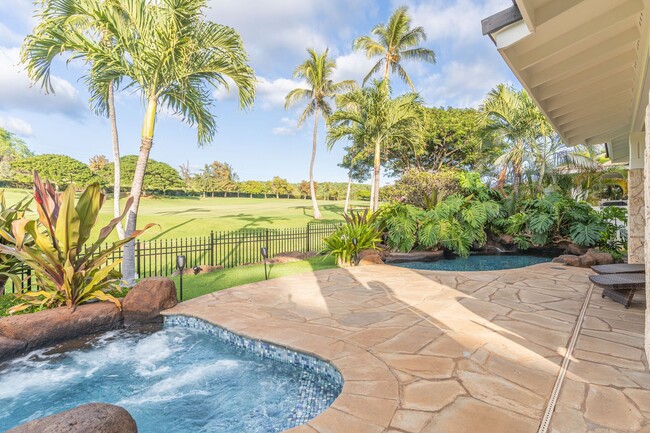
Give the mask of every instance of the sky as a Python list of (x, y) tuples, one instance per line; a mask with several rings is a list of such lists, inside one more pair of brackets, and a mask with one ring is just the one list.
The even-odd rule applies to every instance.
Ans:
[[(299, 129), (296, 124), (303, 106), (284, 111), (284, 99), (287, 93), (304, 84), (293, 78), (293, 71), (306, 57), (306, 48), (313, 48), (319, 51), (329, 48), (330, 55), (336, 62), (335, 80), (354, 79), (360, 83), (374, 62), (361, 53), (352, 51), (352, 42), (356, 37), (368, 34), (377, 23), (385, 23), (397, 6), (408, 6), (414, 25), (423, 26), (428, 38), (422, 45), (435, 51), (437, 58), (436, 64), (406, 62), (403, 67), (409, 74), (427, 106), (478, 107), (485, 94), (500, 82), (517, 82), (489, 38), (481, 34), (481, 19), (511, 6), (511, 0), (210, 0), (206, 15), (209, 20), (231, 26), (241, 35), (258, 81), (254, 106), (246, 111), (239, 109), (236, 92), (214, 89), (218, 131), (212, 143), (201, 148), (197, 144), (196, 131), (163, 109), (159, 112), (151, 158), (166, 162), (175, 167), (187, 162), (194, 171), (215, 160), (230, 163), (241, 180), (268, 180), (277, 174), (295, 183), (307, 178), (312, 144), (313, 120), (309, 120)], [(32, 0), (0, 0), (0, 126), (20, 136), (36, 154), (62, 153), (86, 162), (94, 155), (103, 154), (112, 160), (111, 137), (108, 119), (95, 116), (89, 108), (88, 93), (81, 78), (86, 73), (86, 65), (80, 62), (66, 63), (63, 57), (54, 63), (52, 80), (55, 94), (45, 94), (39, 86), (31, 84), (18, 59), (22, 41), (38, 22)], [(116, 95), (116, 110), (122, 155), (138, 153), (144, 108), (138, 95), (125, 91)], [(347, 181), (347, 171), (337, 166), (342, 161), (344, 142), (328, 152), (325, 145), (325, 125), (321, 121), (315, 172), (316, 181)], [(407, 89), (395, 75), (392, 79), (394, 94), (404, 93)]]

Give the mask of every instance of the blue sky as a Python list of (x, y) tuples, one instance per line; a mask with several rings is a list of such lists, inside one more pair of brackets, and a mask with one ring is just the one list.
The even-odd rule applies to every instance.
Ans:
[[(480, 20), (511, 5), (511, 0), (409, 0), (405, 1), (339, 0), (212, 0), (206, 14), (210, 20), (232, 26), (241, 34), (258, 79), (256, 105), (249, 111), (239, 111), (235, 93), (216, 90), (214, 94), (219, 131), (211, 145), (199, 149), (195, 131), (164, 111), (160, 113), (151, 158), (176, 166), (188, 162), (195, 171), (213, 160), (225, 161), (231, 164), (242, 180), (255, 179), (266, 180), (278, 174), (294, 182), (307, 178), (313, 122), (308, 121), (300, 130), (296, 126), (301, 107), (288, 111), (283, 110), (284, 95), (301, 84), (292, 78), (293, 69), (304, 60), (307, 47), (323, 50), (328, 47), (337, 64), (336, 79), (354, 79), (360, 82), (372, 63), (363, 54), (352, 52), (351, 45), (354, 38), (368, 33), (375, 24), (385, 22), (395, 8), (402, 5), (408, 6), (415, 25), (423, 26), (429, 38), (423, 45), (436, 51), (438, 61), (435, 65), (406, 63), (404, 67), (428, 106), (477, 107), (486, 92), (500, 82), (515, 82), (514, 78), (488, 38), (481, 35)], [(88, 94), (79, 78), (84, 74), (84, 65), (80, 63), (65, 64), (63, 59), (55, 64), (53, 81), (56, 92), (47, 96), (36, 86), (31, 86), (18, 60), (21, 41), (36, 24), (31, 0), (0, 0), (0, 126), (20, 135), (35, 153), (64, 153), (86, 162), (94, 155), (103, 154), (111, 158), (111, 137), (107, 119), (96, 117), (88, 108)], [(134, 154), (138, 152), (140, 125), (144, 110), (138, 95), (123, 92), (117, 95), (116, 105), (122, 154)], [(327, 152), (324, 143), (324, 124), (321, 123), (315, 177), (317, 181), (346, 181), (346, 172), (337, 166), (343, 157), (342, 146)], [(394, 76), (394, 90), (397, 94), (406, 90)]]

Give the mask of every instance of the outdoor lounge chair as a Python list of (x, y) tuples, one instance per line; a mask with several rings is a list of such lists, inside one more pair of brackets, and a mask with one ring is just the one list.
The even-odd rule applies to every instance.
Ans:
[(645, 273), (621, 273), (619, 274), (611, 274), (595, 275), (589, 276), (589, 280), (596, 286), (603, 288), (602, 297), (607, 297), (624, 305), (626, 309), (630, 306), (636, 290), (645, 288)]
[(618, 264), (600, 265), (592, 266), (591, 269), (598, 274), (616, 274), (639, 273), (645, 273), (645, 264), (632, 264), (622, 263)]

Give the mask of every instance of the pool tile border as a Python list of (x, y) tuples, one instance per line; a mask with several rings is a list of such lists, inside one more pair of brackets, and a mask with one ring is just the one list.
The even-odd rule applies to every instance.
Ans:
[[(329, 408), (342, 391), (344, 383), (341, 373), (330, 363), (316, 357), (263, 341), (242, 336), (196, 317), (181, 315), (165, 315), (163, 318), (164, 326), (179, 326), (197, 329), (212, 335), (236, 347), (253, 353), (261, 357), (297, 366), (317, 376), (316, 382), (310, 381), (301, 381), (300, 395), (302, 404), (295, 408), (281, 427), (281, 431), (305, 424)], [(335, 392), (324, 390), (331, 387), (335, 388)]]

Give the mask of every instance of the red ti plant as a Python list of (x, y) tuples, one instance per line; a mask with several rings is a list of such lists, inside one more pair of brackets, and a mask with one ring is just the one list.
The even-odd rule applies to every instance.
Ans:
[[(30, 268), (36, 278), (40, 290), (20, 295), (26, 302), (10, 309), (10, 314), (33, 306), (48, 307), (66, 305), (72, 308), (94, 299), (110, 301), (120, 308), (120, 301), (108, 293), (120, 288), (121, 275), (118, 269), (121, 259), (108, 264), (108, 256), (155, 224), (151, 224), (105, 249), (99, 249), (119, 222), (123, 219), (131, 205), (132, 198), (128, 199), (123, 213), (101, 229), (97, 238), (89, 243), (92, 229), (96, 225), (100, 209), (106, 200), (97, 183), (88, 186), (75, 201), (75, 189), (71, 185), (60, 195), (47, 180), (44, 184), (35, 172), (34, 177), (34, 198), (38, 214), (38, 220), (23, 218), (14, 221), (10, 233), (0, 229), (0, 235), (8, 241), (8, 245), (0, 245), (0, 252), (14, 257)], [(34, 239), (30, 244), (25, 243), (25, 239)]]

